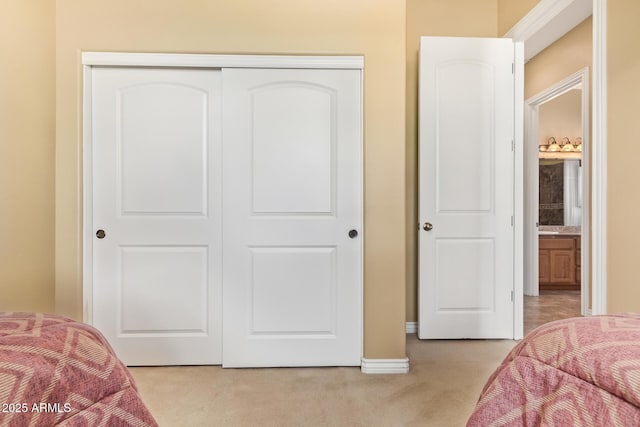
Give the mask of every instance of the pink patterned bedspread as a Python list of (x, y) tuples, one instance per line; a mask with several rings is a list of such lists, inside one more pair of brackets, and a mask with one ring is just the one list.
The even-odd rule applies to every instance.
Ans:
[(630, 314), (567, 319), (546, 324), (534, 330), (515, 347), (489, 379), (482, 392), (476, 407), (466, 426), (571, 426), (640, 426), (640, 314)]
[(20, 427), (29, 426), (47, 427), (54, 426), (158, 426), (138, 394), (136, 386), (126, 367), (118, 360), (110, 346), (102, 335), (92, 327), (60, 316), (30, 313), (0, 313), (0, 426)]

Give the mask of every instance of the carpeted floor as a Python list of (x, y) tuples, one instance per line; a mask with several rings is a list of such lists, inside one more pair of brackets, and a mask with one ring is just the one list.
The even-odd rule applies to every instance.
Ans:
[[(410, 373), (405, 375), (364, 375), (356, 368), (223, 369), (217, 366), (195, 367), (165, 367), (131, 368), (143, 398), (161, 426), (424, 426), (445, 427), (464, 426), (488, 377), (516, 343), (509, 340), (483, 340), (419, 341), (414, 334), (407, 336), (407, 352), (410, 359)], [(551, 321), (554, 315), (536, 304), (555, 306), (555, 298), (527, 300), (525, 311), (525, 330), (530, 330), (540, 322)], [(562, 299), (565, 309), (568, 303), (579, 316), (579, 293)], [(527, 310), (537, 310), (535, 315), (526, 317)]]
[(413, 335), (407, 335), (410, 374), (404, 375), (363, 375), (358, 368), (222, 369), (216, 366), (197, 367), (131, 368), (144, 400), (161, 426), (463, 426), (472, 410), (486, 379), (513, 346), (515, 341), (420, 341)]

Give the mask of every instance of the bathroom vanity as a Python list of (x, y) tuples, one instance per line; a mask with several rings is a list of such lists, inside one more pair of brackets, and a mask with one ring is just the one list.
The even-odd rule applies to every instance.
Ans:
[(541, 230), (539, 233), (539, 284), (541, 290), (580, 290), (581, 276), (581, 236), (578, 227), (552, 227), (556, 230)]

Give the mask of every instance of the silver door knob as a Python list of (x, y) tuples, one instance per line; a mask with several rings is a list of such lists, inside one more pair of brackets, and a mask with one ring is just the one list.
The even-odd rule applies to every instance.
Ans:
[(433, 229), (433, 225), (431, 223), (427, 222), (423, 225), (423, 229), (426, 231), (431, 231)]

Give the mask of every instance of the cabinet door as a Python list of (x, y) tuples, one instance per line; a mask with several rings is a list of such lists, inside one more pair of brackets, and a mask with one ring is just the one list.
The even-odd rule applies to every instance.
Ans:
[(567, 284), (571, 285), (576, 283), (575, 278), (575, 251), (572, 249), (556, 249), (550, 251), (550, 282), (556, 284)]
[(575, 286), (577, 274), (576, 257), (576, 239), (573, 237), (559, 237), (553, 236), (549, 237), (545, 236), (540, 238), (539, 243), (539, 283), (547, 289), (564, 289), (568, 286)]
[(550, 269), (549, 254), (548, 250), (539, 249), (539, 284), (546, 284), (550, 283)]

